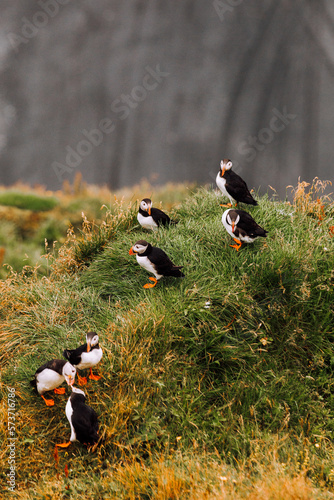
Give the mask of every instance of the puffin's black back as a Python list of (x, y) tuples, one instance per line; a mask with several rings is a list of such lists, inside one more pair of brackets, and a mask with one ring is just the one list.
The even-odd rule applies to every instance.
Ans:
[(250, 214), (242, 210), (235, 209), (235, 210), (229, 212), (235, 212), (240, 218), (235, 231), (235, 236), (238, 237), (239, 235), (239, 230), (242, 234), (246, 234), (251, 237), (260, 237), (258, 236), (266, 237), (268, 232), (257, 224)]
[(230, 195), (238, 202), (240, 202), (252, 205), (258, 205), (258, 202), (254, 199), (249, 190), (245, 181), (237, 174), (231, 170), (226, 170), (223, 176), (226, 180), (225, 188)]
[(179, 270), (184, 266), (176, 266), (162, 249), (149, 245), (147, 251), (141, 255), (146, 255), (155, 267), (158, 274), (165, 276), (184, 277), (184, 274)]
[(35, 375), (37, 375), (45, 369), (48, 368), (60, 374), (62, 374), (62, 370), (67, 361), (58, 359), (54, 359), (47, 362), (41, 366), (36, 370)]
[(92, 408), (85, 404), (85, 396), (81, 394), (72, 393), (70, 397), (73, 410), (72, 417), (72, 424), (75, 430), (77, 440), (84, 444), (88, 444), (92, 445), (98, 441), (98, 418), (96, 412)]
[(169, 216), (159, 209), (152, 207), (151, 210), (151, 215), (154, 221), (160, 226), (160, 225), (165, 226), (169, 225), (171, 222), (171, 220)]
[(75, 366), (79, 364), (81, 361), (81, 355), (83, 352), (87, 352), (87, 343), (86, 343), (73, 350), (67, 349), (63, 350), (63, 355), (71, 364)]

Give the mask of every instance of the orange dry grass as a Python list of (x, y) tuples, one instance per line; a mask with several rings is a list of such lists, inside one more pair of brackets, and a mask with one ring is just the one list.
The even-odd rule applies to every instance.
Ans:
[(317, 177), (313, 179), (312, 184), (302, 181), (298, 180), (298, 184), (296, 188), (292, 186), (287, 186), (293, 192), (293, 204), (295, 207), (296, 211), (305, 213), (311, 215), (315, 215), (321, 223), (325, 216), (325, 201), (330, 201), (329, 195), (322, 196), (327, 186), (332, 185), (332, 181), (320, 181)]

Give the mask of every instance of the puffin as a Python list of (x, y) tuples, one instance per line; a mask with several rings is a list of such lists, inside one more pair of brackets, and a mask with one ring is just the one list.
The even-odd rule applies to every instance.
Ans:
[(232, 171), (232, 161), (228, 159), (223, 159), (220, 164), (220, 170), (217, 175), (216, 179), (216, 183), (221, 192), (230, 199), (230, 203), (222, 206), (226, 206), (233, 207), (234, 202), (236, 207), (239, 202), (256, 206), (258, 203), (253, 197), (250, 192), (245, 182), (239, 175)]
[(145, 229), (149, 229), (154, 230), (161, 226), (168, 226), (171, 224), (177, 224), (177, 221), (171, 220), (169, 216), (161, 210), (156, 208), (153, 208), (151, 199), (145, 198), (140, 202), (139, 209), (137, 216), (138, 223)]
[(74, 384), (76, 372), (76, 368), (67, 361), (59, 359), (54, 359), (47, 362), (36, 370), (34, 378), (30, 383), (34, 387), (44, 400), (47, 406), (54, 406), (54, 399), (45, 399), (44, 393), (53, 389), (55, 394), (65, 394), (65, 388), (58, 388), (65, 380), (67, 384), (72, 386)]
[[(89, 378), (92, 380), (99, 380), (101, 377), (92, 373), (92, 367), (98, 364), (102, 357), (102, 350), (99, 345), (99, 338), (96, 332), (91, 331), (87, 333), (86, 338), (86, 343), (73, 350), (67, 349), (63, 350), (63, 356), (74, 366), (79, 370), (86, 369), (90, 368), (90, 373)], [(78, 381), (79, 385), (84, 385), (88, 382), (86, 377), (80, 377), (78, 373)]]
[(71, 432), (70, 440), (68, 442), (56, 444), (56, 447), (66, 448), (72, 443), (76, 441), (86, 445), (94, 445), (98, 440), (98, 431), (99, 427), (97, 414), (92, 408), (85, 403), (86, 396), (83, 390), (72, 386), (72, 393), (67, 402), (65, 409), (66, 416), (70, 424)]
[(266, 237), (268, 232), (257, 224), (250, 214), (242, 210), (234, 209), (227, 209), (222, 216), (222, 222), (227, 232), (234, 240), (236, 244), (230, 246), (238, 251), (243, 243), (252, 243), (257, 237)]
[(144, 288), (151, 288), (155, 287), (158, 281), (164, 276), (184, 277), (183, 273), (180, 269), (184, 266), (176, 266), (162, 249), (153, 246), (145, 240), (139, 240), (130, 248), (129, 253), (131, 255), (136, 255), (136, 259), (139, 265), (141, 266), (149, 272), (154, 274), (156, 276), (148, 278), (154, 283), (148, 283), (144, 285)]

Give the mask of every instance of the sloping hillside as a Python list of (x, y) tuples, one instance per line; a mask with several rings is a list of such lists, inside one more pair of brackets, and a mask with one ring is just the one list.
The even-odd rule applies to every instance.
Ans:
[[(178, 222), (177, 226), (151, 233), (138, 227), (135, 207), (118, 203), (97, 227), (85, 220), (81, 233), (70, 233), (54, 259), (50, 253), (48, 275), (40, 278), (34, 270), (12, 275), (0, 283), (0, 335), (2, 414), (4, 422), (8, 422), (8, 393), (15, 394), (15, 453), (17, 498), (61, 498), (174, 499), (271, 498), (302, 499), (331, 498), (334, 491), (333, 446), (334, 323), (333, 319), (334, 247), (334, 204), (314, 188), (313, 196), (307, 194), (306, 185), (299, 184), (293, 204), (261, 197), (258, 206), (245, 208), (269, 233), (267, 239), (243, 246), (238, 253), (229, 246), (232, 242), (221, 223), (222, 208), (215, 192), (204, 188), (190, 194), (180, 207), (169, 211)], [(29, 383), (36, 369), (48, 359), (61, 357), (64, 347), (73, 348), (83, 343), (88, 330), (98, 331), (104, 356), (97, 370), (102, 378), (85, 386), (89, 405), (97, 411), (100, 423), (100, 444), (90, 451), (77, 442), (54, 457), (55, 444), (69, 439), (70, 431), (64, 410), (67, 397), (55, 395), (55, 406), (50, 408), (32, 392)], [(142, 238), (165, 250), (175, 264), (184, 266), (185, 278), (165, 278), (153, 289), (142, 288), (149, 276), (129, 253), (130, 247)], [(3, 425), (1, 433), (3, 444), (9, 438), (8, 429)], [(9, 451), (5, 444), (0, 458), (6, 463)], [(2, 480), (6, 486), (7, 472), (3, 471)]]

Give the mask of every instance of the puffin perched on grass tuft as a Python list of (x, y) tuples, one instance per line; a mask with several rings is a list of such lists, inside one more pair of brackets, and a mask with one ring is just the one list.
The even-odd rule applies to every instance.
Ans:
[(254, 205), (258, 205), (257, 201), (253, 197), (250, 192), (245, 182), (239, 175), (232, 171), (232, 161), (228, 159), (223, 159), (220, 164), (220, 170), (217, 175), (216, 179), (216, 183), (221, 192), (230, 199), (230, 203), (226, 205), (220, 205), (225, 206), (233, 207), (233, 203), (237, 207), (237, 203), (241, 202), (247, 204)]
[(86, 397), (85, 393), (80, 389), (72, 386), (72, 393), (69, 398), (65, 408), (65, 412), (70, 425), (71, 431), (70, 439), (69, 442), (57, 444), (56, 447), (66, 448), (72, 443), (77, 440), (83, 444), (92, 445), (98, 441), (98, 418), (95, 411), (85, 403)]
[(234, 209), (227, 209), (222, 216), (222, 223), (227, 231), (234, 240), (236, 244), (230, 246), (238, 251), (243, 243), (252, 243), (257, 237), (266, 237), (268, 232), (257, 224), (250, 214), (242, 210)]
[(68, 361), (58, 359), (54, 359), (47, 362), (37, 369), (35, 373), (34, 379), (30, 382), (31, 384), (41, 396), (45, 402), (47, 406), (54, 406), (54, 400), (45, 398), (43, 393), (53, 390), (55, 394), (65, 394), (65, 388), (58, 388), (65, 380), (68, 385), (73, 385), (75, 380), (76, 370)]
[(173, 263), (164, 251), (157, 247), (153, 247), (151, 244), (144, 240), (139, 240), (133, 245), (129, 251), (129, 255), (136, 255), (137, 263), (149, 272), (154, 274), (156, 278), (150, 277), (149, 279), (154, 283), (148, 283), (144, 285), (144, 288), (151, 288), (155, 287), (158, 281), (164, 276), (184, 277), (184, 275), (180, 269), (184, 266), (175, 266)]
[[(90, 373), (89, 378), (92, 380), (99, 380), (101, 377), (92, 373), (92, 367), (98, 364), (102, 357), (102, 350), (99, 345), (99, 337), (97, 333), (92, 331), (87, 333), (86, 338), (86, 343), (77, 348), (72, 350), (66, 348), (63, 352), (63, 356), (73, 365), (79, 370), (86, 369), (90, 368)], [(79, 385), (84, 385), (88, 382), (86, 377), (80, 377), (78, 373), (78, 381)]]
[(170, 217), (165, 213), (162, 210), (152, 207), (152, 201), (148, 198), (144, 198), (140, 203), (137, 218), (138, 221), (141, 226), (146, 229), (156, 230), (161, 226), (168, 226), (171, 224), (177, 224), (177, 222), (170, 219)]

